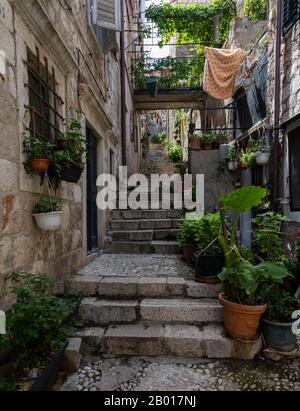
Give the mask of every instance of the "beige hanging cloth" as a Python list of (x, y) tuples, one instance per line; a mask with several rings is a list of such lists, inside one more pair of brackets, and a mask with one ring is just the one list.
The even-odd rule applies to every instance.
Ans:
[(247, 53), (241, 49), (232, 50), (211, 48), (206, 47), (204, 53), (206, 58), (204, 76), (204, 83), (203, 87), (205, 92), (216, 99), (225, 100), (233, 96), (236, 77), (239, 69), (245, 58)]

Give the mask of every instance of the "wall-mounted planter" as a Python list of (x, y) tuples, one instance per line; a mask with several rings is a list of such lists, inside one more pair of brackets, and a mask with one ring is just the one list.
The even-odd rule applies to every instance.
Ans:
[(62, 180), (73, 183), (78, 183), (81, 177), (83, 170), (83, 169), (73, 162), (67, 161), (62, 165), (60, 176)]
[(147, 86), (150, 97), (156, 97), (158, 92), (158, 79), (155, 77), (150, 77), (147, 81)]
[(29, 162), (32, 169), (33, 170), (37, 172), (47, 172), (49, 169), (50, 165), (50, 161), (47, 159), (30, 159)]
[(257, 165), (264, 165), (268, 164), (270, 157), (270, 153), (266, 152), (257, 152), (256, 154), (255, 152), (255, 157)]
[(62, 215), (63, 213), (61, 211), (59, 212), (44, 213), (38, 214), (33, 214), (36, 224), (41, 231), (55, 231), (60, 229), (62, 224)]
[(228, 162), (228, 170), (233, 171), (235, 171), (237, 169), (237, 165), (236, 161), (231, 160), (229, 161)]

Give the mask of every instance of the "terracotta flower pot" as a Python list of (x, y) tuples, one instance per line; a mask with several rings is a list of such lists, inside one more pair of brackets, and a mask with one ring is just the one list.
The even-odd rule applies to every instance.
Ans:
[(190, 141), (190, 146), (191, 150), (201, 150), (201, 140), (198, 138), (191, 138)]
[(57, 146), (62, 149), (64, 149), (68, 144), (68, 140), (58, 139), (57, 142)]
[(224, 322), (225, 328), (229, 335), (235, 338), (255, 339), (257, 332), (261, 316), (267, 310), (267, 305), (252, 306), (239, 304), (231, 302), (224, 298), (224, 292), (219, 295), (219, 300), (221, 304), (224, 308)]
[(193, 262), (193, 258), (194, 254), (197, 250), (197, 246), (195, 245), (189, 245), (187, 244), (183, 246), (183, 254), (185, 262), (189, 263), (187, 264), (192, 264)]
[(212, 150), (213, 148), (213, 144), (203, 144), (204, 151), (205, 150)]
[(49, 170), (50, 162), (49, 160), (45, 159), (33, 159), (29, 161), (31, 162), (30, 163), (31, 167), (34, 171), (42, 172), (46, 172)]

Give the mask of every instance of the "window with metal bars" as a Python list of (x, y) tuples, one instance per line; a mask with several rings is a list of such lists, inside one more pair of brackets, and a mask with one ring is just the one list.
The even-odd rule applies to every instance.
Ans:
[(300, 0), (283, 0), (283, 32), (286, 33), (295, 23), (297, 21), (300, 19)]
[(290, 185), (291, 211), (300, 211), (300, 189), (299, 191), (300, 183), (300, 155), (299, 157), (300, 149), (300, 127), (295, 129), (288, 134), (289, 148), (289, 166), (290, 172), (289, 181)]
[(30, 111), (31, 119), (29, 128), (32, 134), (41, 139), (48, 141), (55, 142), (56, 137), (62, 130), (64, 120), (62, 112), (63, 101), (56, 92), (57, 85), (55, 77), (55, 71), (53, 67), (51, 72), (49, 72), (48, 62), (45, 57), (43, 64), (40, 60), (40, 56), (38, 48), (35, 55), (28, 47), (27, 49), (28, 82), (25, 86), (29, 89), (29, 105), (25, 107)]

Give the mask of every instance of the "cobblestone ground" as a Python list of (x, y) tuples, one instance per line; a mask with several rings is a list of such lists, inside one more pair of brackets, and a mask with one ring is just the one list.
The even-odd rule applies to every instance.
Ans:
[(175, 391), (300, 391), (300, 360), (276, 363), (262, 357), (253, 361), (244, 361), (224, 360), (220, 361), (174, 359), (170, 358), (157, 358), (153, 359), (145, 358), (100, 358), (88, 361), (83, 364), (78, 374), (73, 374), (61, 385), (57, 386), (56, 390), (67, 391)]
[(172, 255), (146, 254), (140, 254), (136, 255), (128, 254), (102, 254), (102, 255), (89, 264), (78, 273), (82, 275), (101, 276), (121, 276), (128, 277), (132, 276), (137, 277), (153, 276), (168, 277), (178, 276), (188, 278), (193, 277), (192, 268), (186, 265), (180, 256)]

